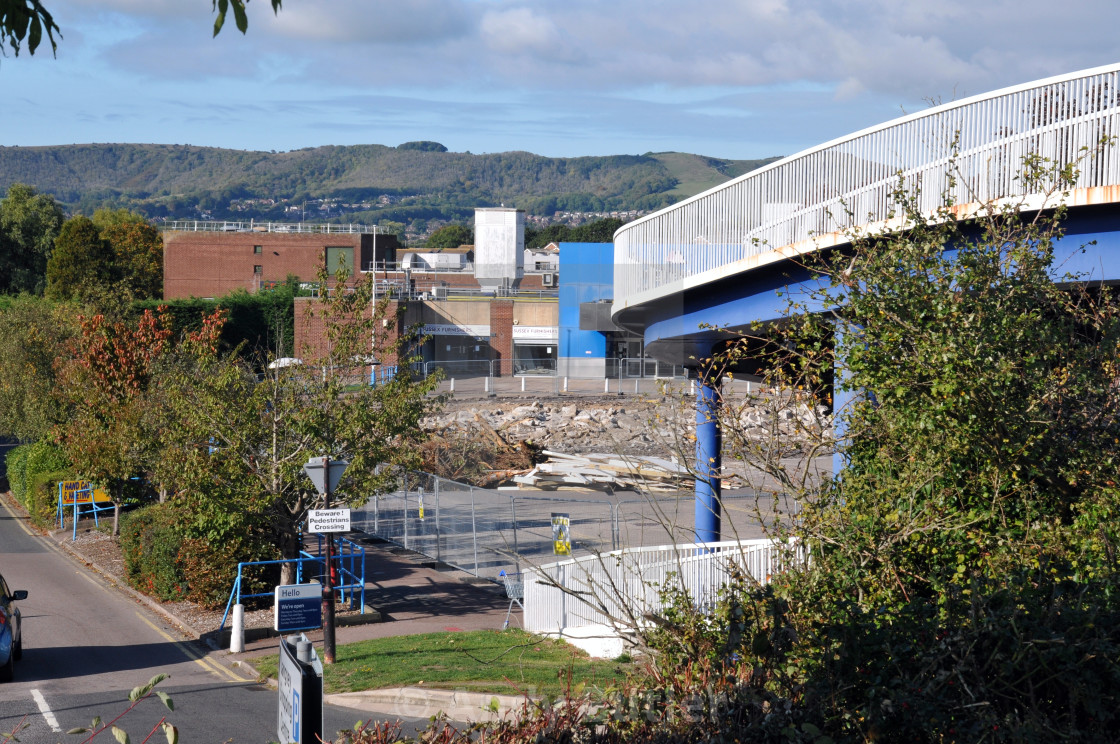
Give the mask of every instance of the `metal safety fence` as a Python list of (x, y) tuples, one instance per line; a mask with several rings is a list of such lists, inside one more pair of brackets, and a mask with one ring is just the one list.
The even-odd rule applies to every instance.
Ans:
[(580, 379), (644, 379), (661, 380), (686, 379), (689, 371), (683, 366), (670, 364), (651, 358), (613, 358), (603, 360), (603, 371), (601, 375), (569, 374), (555, 358), (525, 357), (515, 357), (511, 359), (473, 360), (437, 360), (418, 363), (413, 367), (415, 371), (425, 377), (440, 371), (445, 378), (466, 379), (478, 377), (525, 376), (559, 376)]
[[(632, 492), (558, 491), (551, 492), (480, 488), (427, 474), (409, 473), (399, 489), (370, 499), (351, 514), (352, 527), (476, 576), (497, 581), (501, 571), (512, 573), (553, 560), (557, 552), (552, 518), (558, 515), (567, 519), (571, 556), (593, 556), (631, 547), (695, 541), (695, 502), (693, 492), (642, 494)], [(723, 495), (724, 535), (738, 539), (757, 539), (766, 535), (754, 492), (742, 491)]]

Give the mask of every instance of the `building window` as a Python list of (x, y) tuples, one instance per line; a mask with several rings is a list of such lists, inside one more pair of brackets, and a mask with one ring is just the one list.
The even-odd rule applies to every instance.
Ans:
[(263, 272), (263, 266), (261, 265), (255, 265), (254, 268), (254, 274), (257, 275), (261, 275)]
[(255, 245), (253, 251), (255, 255), (259, 255), (263, 253), (263, 247), (260, 245)]
[(335, 275), (341, 267), (349, 274), (353, 273), (354, 261), (354, 246), (326, 246), (325, 253), (326, 268), (329, 275)]

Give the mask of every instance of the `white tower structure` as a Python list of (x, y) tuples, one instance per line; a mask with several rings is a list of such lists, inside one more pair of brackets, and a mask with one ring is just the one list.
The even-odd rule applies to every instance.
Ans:
[(525, 214), (522, 209), (504, 208), (477, 208), (475, 212), (475, 276), (483, 290), (497, 290), (511, 287), (524, 276), (524, 248)]

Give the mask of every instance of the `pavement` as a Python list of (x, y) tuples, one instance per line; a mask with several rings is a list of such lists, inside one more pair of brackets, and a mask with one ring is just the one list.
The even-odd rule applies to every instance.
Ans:
[[(374, 538), (366, 541), (366, 615), (351, 615), (335, 629), (337, 646), (370, 639), (438, 632), (452, 632), (502, 628), (510, 602), (501, 587), (447, 566), (442, 566), (421, 555)], [(525, 697), (416, 687), (400, 687), (324, 696), (326, 703), (392, 718), (428, 718), (441, 713), (454, 722), (490, 721), (522, 709), (526, 703)], [(278, 652), (275, 632), (247, 632), (244, 652), (234, 654), (229, 651), (228, 634), (220, 640), (215, 633), (199, 633), (191, 623), (157, 601), (130, 588), (106, 570), (71, 548), (68, 533), (52, 533), (61, 549), (80, 563), (98, 572), (110, 587), (176, 624), (185, 634), (210, 645), (212, 659), (232, 668), (255, 675), (254, 658)], [(306, 633), (317, 647), (322, 649), (322, 629)], [(512, 627), (520, 626), (521, 614), (516, 610), (509, 620)], [(20, 510), (20, 504), (6, 494), (8, 503)]]

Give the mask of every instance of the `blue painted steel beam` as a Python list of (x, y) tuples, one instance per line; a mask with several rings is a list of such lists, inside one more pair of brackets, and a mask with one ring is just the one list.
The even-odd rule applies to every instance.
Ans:
[(720, 397), (718, 376), (701, 375), (696, 394), (696, 448), (697, 476), (695, 482), (695, 530), (697, 543), (719, 542), (721, 534), (721, 459), (722, 433), (719, 421)]

